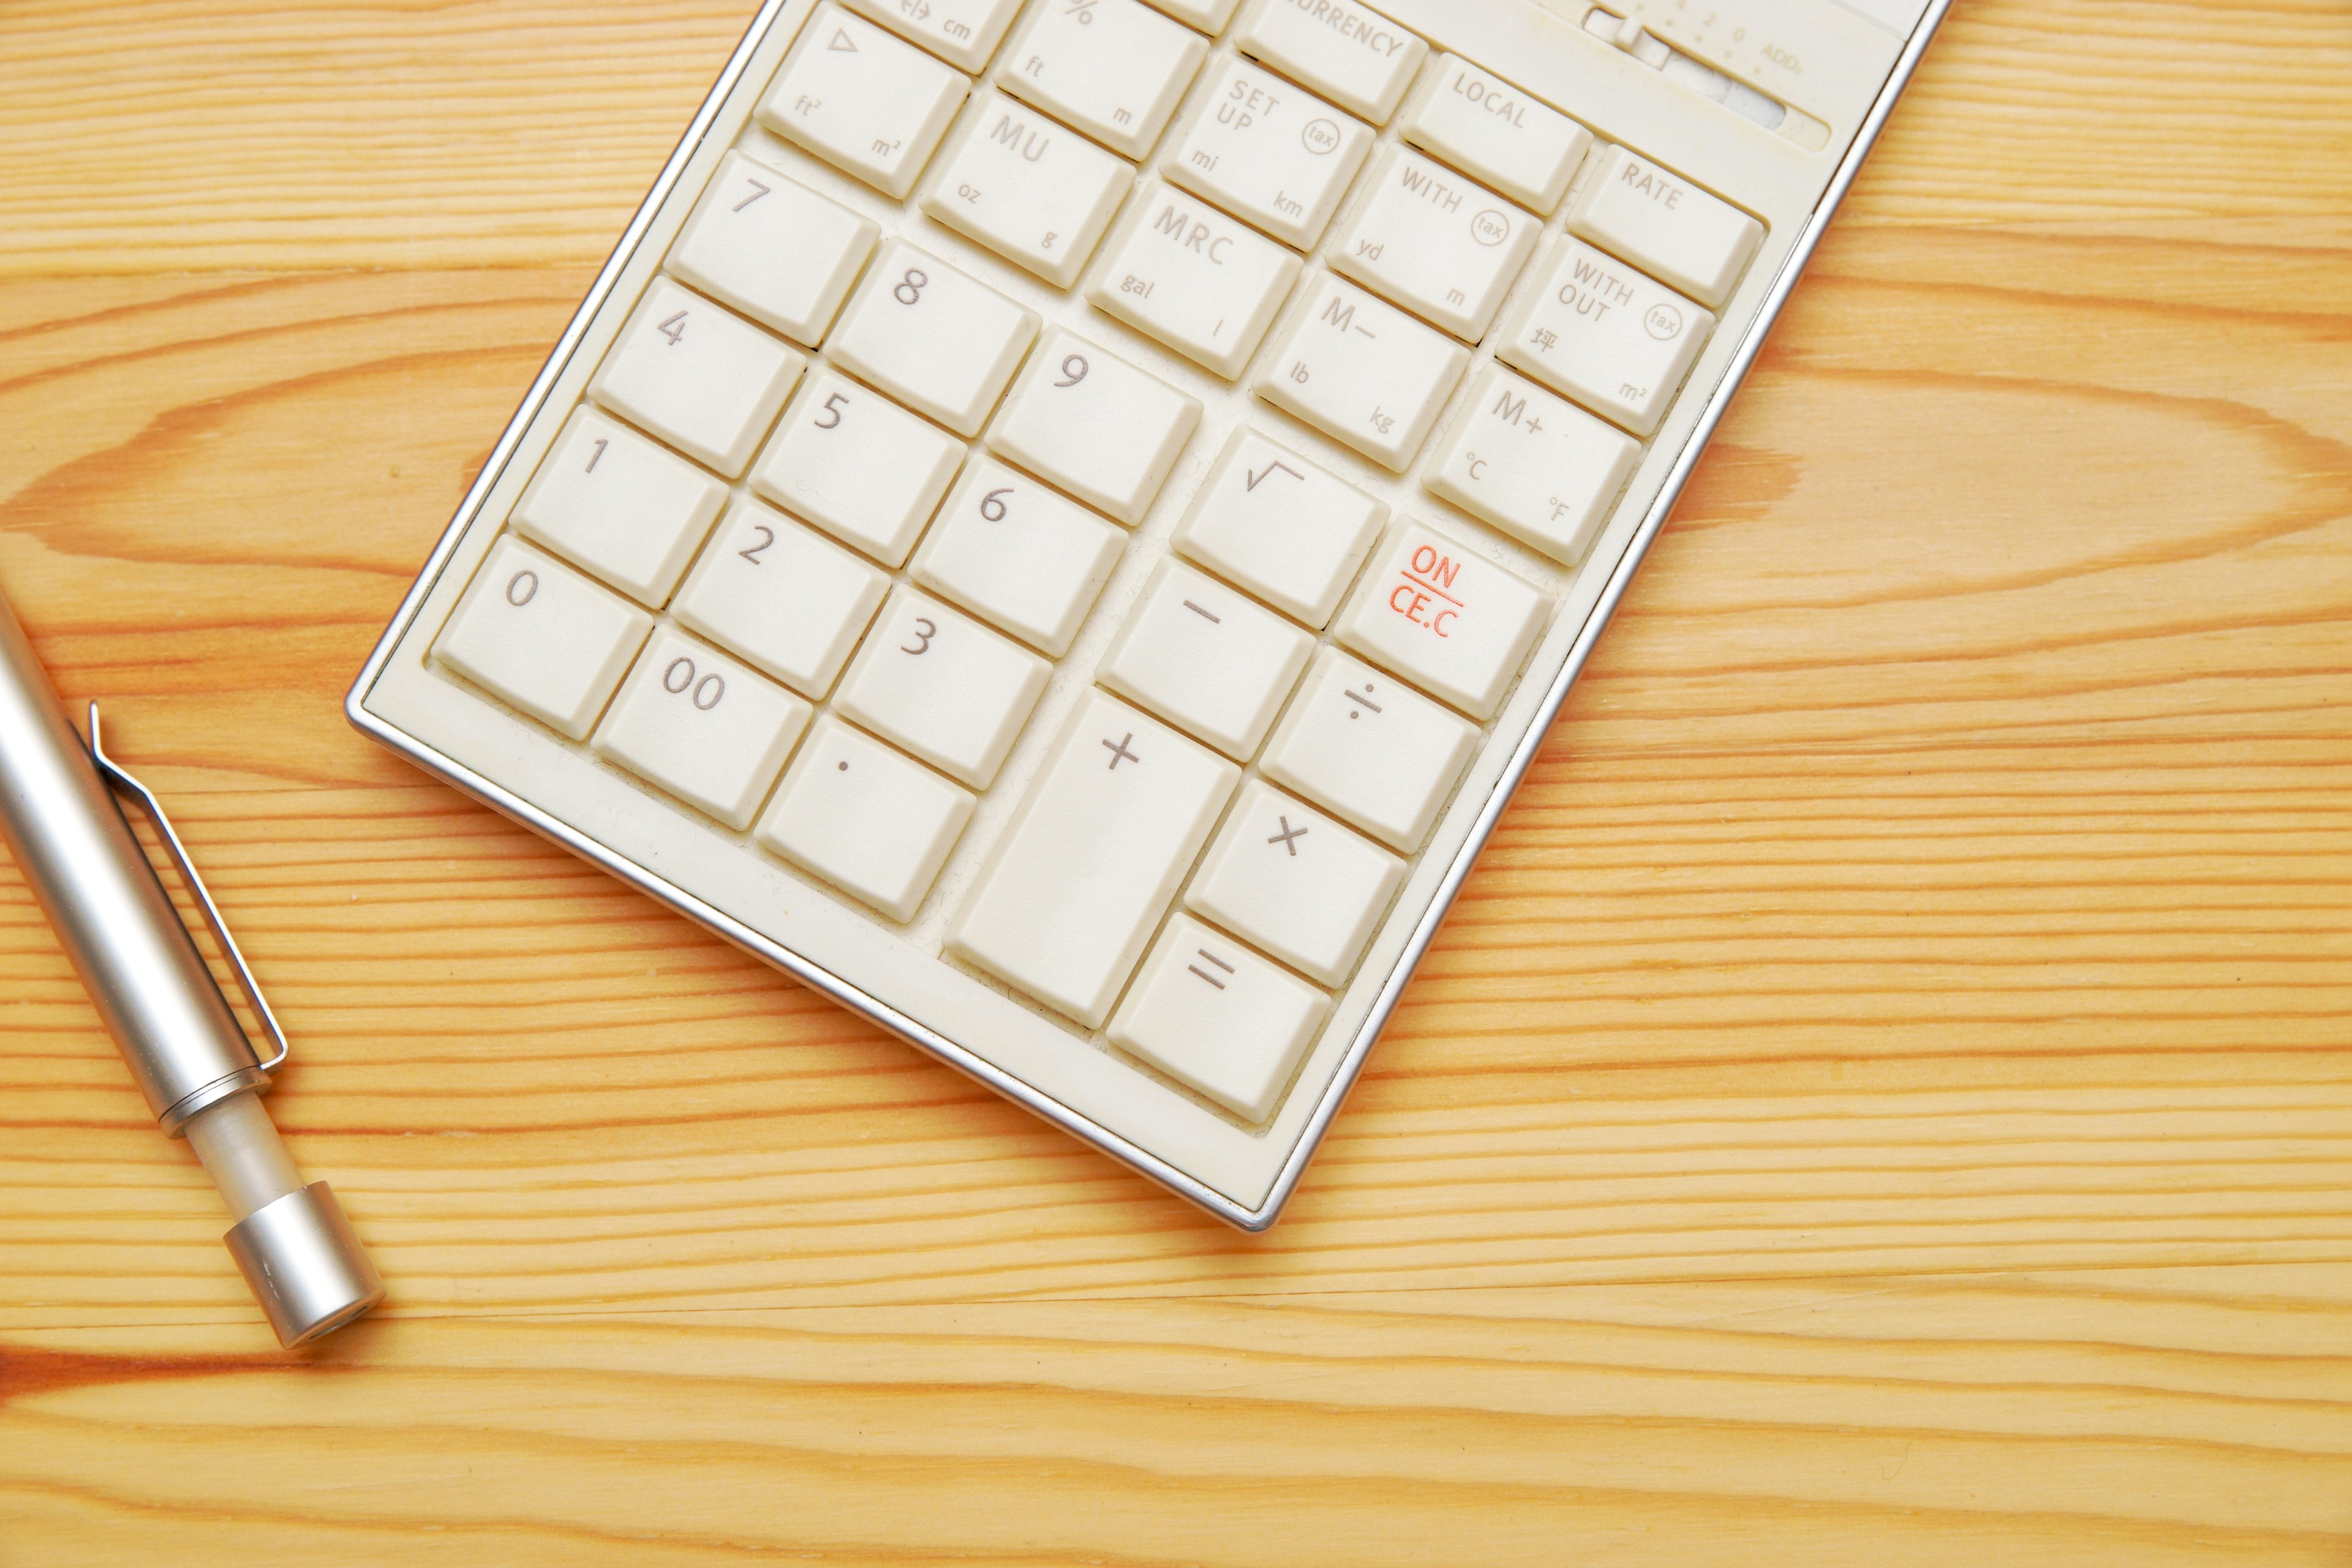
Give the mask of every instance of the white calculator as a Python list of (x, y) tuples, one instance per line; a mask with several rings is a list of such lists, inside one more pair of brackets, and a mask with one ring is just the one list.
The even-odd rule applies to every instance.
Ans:
[(605, 266), (352, 689), (348, 713), (369, 734), (1240, 1227), (1273, 1223), (1948, 3), (1943, 0), (769, 0)]

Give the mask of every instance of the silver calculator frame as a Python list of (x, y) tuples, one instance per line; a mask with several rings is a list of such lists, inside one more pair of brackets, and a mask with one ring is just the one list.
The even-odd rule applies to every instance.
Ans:
[(1254, 1208), (1236, 1202), (1083, 1116), (937, 1032), (589, 837), (372, 712), (363, 704), (593, 321), (777, 17), (796, 0), (765, 0), (546, 360), (345, 698), (344, 712), (355, 729), (488, 806), (575, 853), (807, 985), (1245, 1232), (1273, 1226), (1300, 1178), (1953, 0), (1929, 1), (1263, 1202)]

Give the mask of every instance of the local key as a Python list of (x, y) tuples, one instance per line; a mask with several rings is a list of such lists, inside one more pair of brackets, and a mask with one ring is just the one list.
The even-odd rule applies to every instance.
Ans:
[(1079, 705), (984, 868), (975, 892), (957, 918), (947, 939), (950, 952), (1090, 1028), (1100, 1027), (1236, 785), (1240, 769), (1174, 730), (1107, 694), (1096, 691)]
[(1543, 216), (1551, 214), (1592, 142), (1590, 131), (1516, 87), (1454, 55), (1442, 55), (1402, 116), (1402, 138)]
[(1541, 590), (1444, 533), (1411, 519), (1399, 519), (1338, 626), (1339, 642), (1480, 721), (1494, 716), (1544, 623), (1550, 600)]

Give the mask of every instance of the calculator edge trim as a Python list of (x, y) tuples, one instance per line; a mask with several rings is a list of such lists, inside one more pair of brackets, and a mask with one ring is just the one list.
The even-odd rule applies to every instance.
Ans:
[(1661, 487), (1571, 644), (1563, 664), (1484, 802), (1392, 969), (1257, 1212), (1265, 1217), (1243, 1228), (1259, 1231), (1272, 1225), (1296, 1189), (1381, 1033), (1548, 734), (1561, 706), (1676, 501), (1777, 320), (1954, 0), (1931, 0), (1787, 254)]
[(764, 0), (511, 416), (469, 489), (355, 679), (343, 704), (346, 719), (363, 734), (509, 818), (583, 857), (643, 892), (1244, 1232), (1264, 1232), (1278, 1219), (1953, 1), (1931, 0), (1806, 220), (1685, 441), (1262, 1201), (1253, 1207), (1216, 1191), (891, 1006), (635, 863), (365, 708), (366, 701), (745, 69), (785, 12), (814, 7), (814, 0)]

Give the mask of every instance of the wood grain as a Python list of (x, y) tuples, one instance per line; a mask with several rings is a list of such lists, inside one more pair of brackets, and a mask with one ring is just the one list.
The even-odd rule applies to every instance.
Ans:
[(0, 879), (0, 1563), (174, 1561), (714, 1563), (771, 1553), (872, 1562), (2352, 1564), (2352, 17), (2339, 5), (1965, 4), (1952, 18), (1281, 1227), (1238, 1237), (357, 740), (339, 697), (745, 16), (738, 5), (18, 4), (0, 37), (0, 578), (70, 701), (92, 697), (171, 805), (299, 1044), (273, 1110), (306, 1165), (334, 1181), (394, 1287), (382, 1317), (300, 1358), (277, 1356), (218, 1246), (218, 1205), (183, 1146), (159, 1140), (13, 868)]

